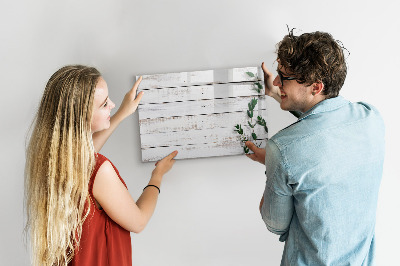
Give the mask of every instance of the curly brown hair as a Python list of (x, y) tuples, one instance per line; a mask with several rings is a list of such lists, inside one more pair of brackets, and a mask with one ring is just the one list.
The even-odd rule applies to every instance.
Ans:
[(292, 29), (277, 45), (277, 60), (285, 69), (288, 74), (295, 76), (300, 84), (304, 83), (308, 86), (315, 82), (321, 82), (325, 85), (322, 93), (328, 98), (332, 98), (338, 96), (339, 92), (343, 85), (347, 74), (347, 67), (344, 55), (343, 50), (348, 50), (343, 47), (340, 41), (334, 40), (330, 33), (321, 32), (317, 31), (312, 33), (305, 33), (299, 36), (295, 36)]

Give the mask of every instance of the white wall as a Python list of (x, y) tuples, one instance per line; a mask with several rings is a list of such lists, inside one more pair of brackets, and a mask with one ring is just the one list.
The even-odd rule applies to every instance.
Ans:
[[(102, 72), (108, 84), (112, 101), (119, 103), (128, 89), (132, 86), (135, 75), (258, 65), (263, 61), (273, 69), (275, 44), (287, 33), (286, 24), (306, 32), (318, 30), (330, 32), (350, 50), (348, 77), (341, 94), (353, 101), (367, 101), (377, 106), (385, 119), (387, 130), (386, 138), (387, 146), (384, 174), (380, 194), (376, 230), (380, 265), (393, 265), (397, 257), (399, 199), (396, 195), (399, 185), (399, 135), (397, 104), (399, 95), (399, 36), (400, 23), (397, 1), (388, 0), (376, 1), (255, 1), (212, 0), (192, 1), (121, 1), (47, 1), (43, 0), (29, 1), (14, 0), (0, 2), (0, 63), (2, 115), (0, 146), (1, 178), (0, 260), (2, 265), (29, 265), (29, 257), (23, 238), (23, 178), (25, 138), (46, 82), (52, 73), (63, 65), (75, 63), (94, 65)], [(258, 212), (258, 204), (264, 188), (264, 169), (243, 156), (180, 160), (165, 178), (157, 209), (147, 228), (139, 235), (133, 235), (133, 263), (140, 266), (164, 265), (279, 265), (283, 244), (278, 241), (278, 237), (267, 231)], [(149, 178), (154, 164), (141, 164), (138, 119), (136, 115), (124, 122), (102, 150), (118, 167), (133, 196), (137, 198)], [(273, 134), (293, 121), (291, 116), (281, 111), (272, 101), (270, 107), (271, 122), (270, 127)]]

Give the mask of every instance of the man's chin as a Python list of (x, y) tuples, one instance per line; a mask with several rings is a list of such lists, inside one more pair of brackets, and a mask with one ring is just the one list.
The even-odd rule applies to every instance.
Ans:
[(285, 111), (291, 111), (291, 108), (288, 107), (281, 103), (280, 106), (281, 109)]

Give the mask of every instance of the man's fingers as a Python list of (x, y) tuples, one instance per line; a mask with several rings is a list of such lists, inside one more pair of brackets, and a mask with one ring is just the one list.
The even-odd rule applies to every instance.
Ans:
[(271, 73), (267, 68), (264, 63), (263, 61), (262, 64), (262, 69), (265, 75), (270, 76), (271, 74)]
[(245, 145), (252, 151), (255, 152), (255, 151), (258, 147), (253, 143), (250, 141), (246, 141)]
[(254, 154), (246, 154), (246, 156), (252, 160), (256, 161), (256, 155)]

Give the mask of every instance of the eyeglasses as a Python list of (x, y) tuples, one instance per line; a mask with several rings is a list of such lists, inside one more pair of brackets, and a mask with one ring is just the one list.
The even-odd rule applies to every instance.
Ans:
[(283, 81), (286, 80), (295, 80), (298, 78), (294, 77), (287, 77), (283, 76), (282, 72), (279, 70), (277, 70), (280, 80), (282, 86), (283, 88)]

